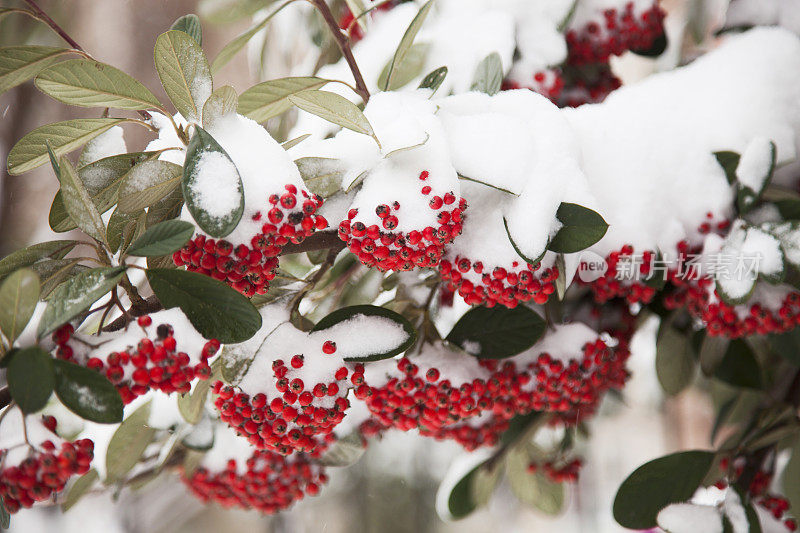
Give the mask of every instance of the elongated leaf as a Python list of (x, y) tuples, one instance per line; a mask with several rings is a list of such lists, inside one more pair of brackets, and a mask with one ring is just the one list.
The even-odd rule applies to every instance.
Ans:
[(62, 512), (66, 512), (78, 502), (92, 487), (98, 480), (99, 476), (97, 470), (93, 468), (83, 475), (74, 482), (68, 490), (61, 506)]
[(215, 338), (222, 343), (239, 343), (251, 338), (261, 326), (261, 315), (248, 299), (227, 285), (202, 274), (180, 270), (158, 269), (149, 269), (146, 274), (152, 289), (166, 309), (179, 307), (203, 337), (210, 339)]
[(34, 77), (38, 72), (52, 64), (65, 54), (71, 53), (70, 49), (41, 46), (13, 46), (0, 48), (0, 94)]
[(156, 430), (147, 425), (150, 415), (151, 405), (148, 401), (127, 417), (117, 429), (109, 442), (106, 455), (106, 473), (105, 484), (112, 484), (121, 480), (137, 463), (147, 447), (151, 442)]
[(433, 4), (433, 0), (428, 0), (419, 11), (408, 27), (401, 40), (390, 64), (383, 90), (389, 90), (397, 74), (399, 66), (403, 63), (411, 48), (414, 40), (417, 34), (421, 28)]
[(500, 91), (504, 75), (501, 57), (497, 52), (493, 52), (479, 63), (475, 72), (470, 90), (482, 92), (490, 95), (494, 95)]
[(389, 87), (384, 90), (396, 90), (403, 87), (422, 74), (430, 47), (430, 43), (414, 43), (406, 54), (402, 62), (394, 68), (394, 75), (390, 84), (388, 81), (389, 71), (392, 65), (392, 61), (386, 64), (378, 79), (378, 86), (383, 87)]
[(1, 278), (20, 268), (28, 267), (39, 261), (47, 259), (61, 259), (69, 253), (78, 243), (78, 241), (72, 240), (56, 240), (36, 244), (12, 253), (0, 260), (0, 278)]
[(789, 501), (790, 506), (796, 506), (795, 509), (800, 508), (800, 441), (792, 447), (791, 453), (791, 457), (783, 471), (781, 478), (782, 492)]
[(67, 281), (54, 290), (38, 326), (38, 334), (40, 338), (54, 331), (59, 327), (90, 307), (95, 302), (114, 287), (123, 275), (125, 266), (106, 268), (97, 268), (82, 272)]
[(4, 500), (2, 496), (0, 496), (0, 527), (7, 529), (10, 527), (10, 514), (6, 508)]
[(690, 385), (695, 372), (695, 362), (690, 350), (686, 335), (679, 332), (669, 325), (665, 325), (660, 332), (657, 344), (656, 361), (657, 377), (664, 391), (669, 395), (675, 395)]
[(34, 413), (44, 408), (55, 386), (55, 380), (53, 360), (49, 354), (37, 345), (22, 349), (14, 353), (8, 365), (8, 372), (7, 377), (9, 389), (14, 400), (24, 413)]
[(513, 493), (520, 501), (549, 515), (557, 515), (563, 507), (565, 496), (564, 484), (552, 481), (541, 472), (529, 473), (527, 467), (530, 462), (530, 457), (524, 448), (516, 448), (508, 454), (506, 462), (506, 476)]
[(446, 66), (442, 66), (427, 74), (420, 83), (419, 88), (424, 89), (432, 89), (432, 95), (436, 92), (443, 82), (448, 73), (448, 69)]
[(567, 203), (561, 203), (556, 214), (557, 219), (561, 222), (562, 226), (557, 233), (551, 240), (547, 247), (552, 251), (562, 253), (574, 253), (585, 249), (599, 241), (605, 234), (608, 228), (608, 224), (597, 212), (577, 204)]
[(367, 135), (374, 136), (374, 132), (369, 122), (359, 108), (349, 100), (333, 92), (317, 90), (309, 90), (287, 96), (289, 100), (299, 108), (345, 128)]
[(137, 212), (158, 202), (179, 187), (183, 171), (181, 166), (163, 160), (149, 160), (140, 163), (133, 167), (121, 183), (118, 194), (118, 210), (126, 213)]
[(279, 115), (290, 109), (293, 103), (289, 101), (289, 96), (308, 90), (318, 89), (329, 83), (329, 80), (315, 77), (289, 77), (263, 82), (248, 89), (239, 96), (238, 109), (239, 113), (258, 122), (262, 122)]
[(353, 465), (362, 457), (366, 450), (366, 448), (362, 441), (362, 437), (357, 431), (342, 438), (336, 440), (324, 453), (319, 459), (319, 463), (326, 466), (331, 466), (340, 467)]
[(56, 372), (56, 380), (55, 391), (59, 399), (66, 407), (79, 416), (87, 420), (100, 423), (119, 423), (123, 417), (123, 402), (115, 386), (104, 376), (98, 372), (67, 361), (55, 359), (54, 363)]
[(455, 325), (448, 335), (447, 340), (461, 347), (470, 353), (480, 358), (500, 359), (512, 356), (522, 352), (534, 345), (544, 333), (546, 325), (544, 319), (531, 309), (521, 306), (511, 309), (500, 306), (491, 308), (476, 307), (467, 312)]
[(621, 526), (632, 529), (647, 529), (657, 527), (656, 518), (660, 510), (670, 504), (686, 501), (693, 495), (713, 463), (715, 453), (697, 450), (674, 453), (648, 462), (636, 469), (622, 484), (618, 490), (613, 507), (614, 518)]
[(220, 118), (227, 115), (235, 114), (238, 106), (238, 96), (234, 88), (226, 85), (215, 90), (206, 101), (203, 107), (202, 120), (205, 128), (213, 127), (214, 123)]
[(760, 366), (753, 352), (745, 340), (735, 339), (730, 342), (724, 355), (721, 362), (714, 373), (714, 377), (734, 386), (747, 388), (758, 389), (762, 388), (762, 374)]
[(120, 109), (137, 110), (160, 107), (158, 100), (144, 85), (124, 72), (109, 65), (82, 58), (68, 60), (49, 67), (38, 74), (35, 81), (37, 88), (57, 100), (70, 105), (85, 107), (108, 107)]
[(65, 207), (70, 217), (80, 229), (98, 241), (105, 242), (105, 225), (91, 197), (67, 157), (62, 157), (59, 162), (60, 172), (61, 191)]
[(340, 190), (345, 169), (341, 162), (336, 159), (316, 157), (305, 157), (294, 160), (306, 185), (311, 192), (320, 195), (324, 198), (328, 198)]
[(38, 276), (31, 269), (21, 269), (8, 276), (0, 285), (0, 329), (11, 344), (16, 339), (28, 323), (37, 304), (40, 292), (40, 285)]
[(474, 511), (477, 507), (477, 503), (474, 498), (472, 487), (477, 471), (481, 468), (482, 464), (480, 464), (472, 469), (454, 485), (448, 497), (447, 504), (447, 508), (452, 518), (456, 520), (466, 517)]
[(160, 35), (156, 41), (154, 56), (156, 69), (166, 93), (179, 113), (189, 120), (196, 121), (200, 120), (202, 107), (206, 100), (212, 92), (212, 83), (210, 67), (200, 45), (191, 37), (182, 31), (170, 30)]
[(127, 250), (127, 254), (144, 257), (159, 256), (170, 254), (178, 250), (192, 237), (195, 228), (190, 222), (175, 220), (170, 220), (155, 225), (147, 229), (142, 236), (133, 243)]
[(194, 14), (188, 14), (177, 18), (170, 28), (170, 30), (175, 30), (182, 31), (193, 38), (199, 45), (202, 45), (202, 27), (198, 16)]
[(304, 134), (295, 138), (285, 141), (280, 145), (287, 151), (306, 139), (312, 135), (310, 134)]
[(521, 249), (512, 236), (505, 216), (503, 219), (507, 237), (513, 248), (519, 257), (523, 259), (527, 263), (532, 266), (538, 265), (546, 253), (546, 249), (542, 251), (542, 252), (539, 256), (535, 258), (527, 256)]
[(47, 162), (49, 158), (47, 147), (48, 142), (56, 155), (60, 156), (78, 148), (115, 125), (125, 122), (129, 119), (113, 118), (89, 118), (87, 119), (74, 119), (45, 125), (35, 129), (18, 141), (8, 154), (8, 170), (10, 175), (17, 175), (37, 167)]
[[(235, 229), (241, 219), (244, 209), (244, 191), (241, 177), (234, 163), (228, 154), (211, 135), (198, 126), (187, 148), (181, 183), (185, 204), (193, 218), (203, 231), (212, 237), (219, 238), (225, 237)], [(222, 196), (232, 200), (223, 204), (219, 201)]]
[(31, 265), (30, 268), (36, 272), (40, 279), (41, 285), (41, 290), (40, 299), (47, 300), (54, 289), (66, 280), (71, 277), (82, 271), (88, 270), (90, 268), (79, 264), (80, 259), (71, 259), (61, 259), (45, 260)]
[(144, 214), (143, 209), (137, 212), (127, 213), (115, 209), (109, 218), (106, 234), (109, 250), (115, 253), (123, 247), (123, 241), (125, 241), (125, 234), (131, 234), (130, 227), (135, 226), (140, 216)]
[(210, 388), (212, 379), (199, 380), (193, 391), (189, 393), (179, 395), (177, 403), (178, 407), (180, 413), (187, 422), (191, 424), (196, 424), (200, 421), (208, 392)]
[(730, 151), (720, 151), (713, 154), (724, 171), (727, 179), (730, 184), (736, 183), (736, 171), (741, 157), (739, 153)]

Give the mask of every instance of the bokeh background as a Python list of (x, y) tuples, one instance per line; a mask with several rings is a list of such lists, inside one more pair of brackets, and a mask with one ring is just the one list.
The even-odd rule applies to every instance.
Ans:
[[(459, 446), (392, 431), (371, 445), (364, 457), (353, 467), (331, 469), (331, 482), (319, 496), (305, 500), (289, 511), (273, 517), (203, 505), (192, 497), (176, 477), (166, 476), (138, 491), (88, 496), (65, 515), (56, 506), (24, 511), (14, 516), (12, 531), (30, 533), (57, 531), (65, 533), (256, 532), (484, 532), (620, 532), (611, 515), (611, 506), (618, 484), (637, 466), (650, 459), (678, 449), (707, 448), (713, 412), (709, 393), (692, 388), (673, 398), (663, 399), (654, 374), (654, 338), (657, 324), (648, 324), (635, 338), (631, 363), (632, 379), (621, 395), (608, 395), (598, 416), (590, 422), (591, 438), (580, 450), (585, 460), (579, 482), (570, 488), (567, 507), (560, 517), (545, 517), (519, 504), (506, 487), (500, 487), (488, 507), (457, 523), (446, 523), (437, 516), (434, 505), (437, 487), (452, 461), (464, 453)], [(152, 47), (155, 40), (178, 16), (199, 10), (195, 0), (41, 0), (41, 7), (97, 58), (136, 76), (160, 97), (164, 97), (153, 66)], [(36, 91), (30, 81), (0, 96), (0, 240), (0, 257), (24, 245), (54, 238), (46, 222), (50, 203), (58, 185), (48, 166), (18, 177), (9, 177), (4, 168), (8, 150), (25, 133), (42, 124), (83, 116), (96, 116), (96, 111), (66, 107)], [(706, 14), (722, 13), (724, 1), (670, 0), (662, 3), (668, 12), (667, 27), (672, 48), (657, 61), (625, 56), (612, 64), (626, 83), (689, 59), (698, 51), (683, 38), (689, 16), (702, 3)], [(240, 53), (220, 74), (220, 79), (240, 92), (259, 81), (284, 75), (292, 52), (270, 56), (256, 69), (247, 53)], [(59, 39), (46, 28), (19, 17), (7, 17), (0, 22), (0, 46), (29, 43), (61, 46)], [(204, 49), (211, 58), (230, 40), (250, 26), (249, 19), (226, 24), (204, 23)], [(143, 133), (130, 129), (126, 137), (130, 151), (142, 149), (146, 141)], [(7, 7), (18, 5), (13, 0), (0, 3)], [(277, 31), (272, 40), (286, 38)]]

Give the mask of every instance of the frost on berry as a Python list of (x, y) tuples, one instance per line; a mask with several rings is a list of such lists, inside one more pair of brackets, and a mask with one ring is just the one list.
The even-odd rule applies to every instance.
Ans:
[[(244, 190), (245, 206), (241, 221), (232, 233), (220, 239), (214, 239), (199, 232), (186, 246), (172, 256), (175, 264), (225, 282), (247, 296), (266, 293), (270, 282), (274, 277), (282, 247), (289, 243), (299, 243), (315, 231), (327, 227), (327, 221), (316, 213), (322, 204), (322, 198), (309, 192), (304, 185), (296, 166), (284, 149), (258, 123), (239, 115), (231, 115), (214, 122), (208, 130), (230, 156), (241, 177)], [(184, 209), (183, 218), (192, 222), (188, 209)]]
[(615, 0), (614, 2), (602, 1), (580, 2), (566, 32), (568, 51), (567, 63), (571, 65), (580, 65), (590, 63), (605, 63), (612, 55), (617, 56), (629, 50), (649, 50), (656, 40), (664, 34), (663, 21), (666, 13), (659, 7), (659, 0)]
[(265, 450), (256, 450), (229, 428), (219, 424), (215, 432), (214, 446), (203, 458), (197, 469), (190, 473), (183, 471), (181, 478), (195, 496), (204, 502), (214, 502), (226, 508), (234, 507), (257, 510), (270, 515), (286, 508), (307, 495), (316, 495), (328, 479), (323, 467), (310, 461), (306, 455), (299, 453), (284, 455)]
[(23, 416), (19, 410), (14, 409), (5, 414), (0, 430), (0, 493), (6, 509), (12, 514), (17, 512), (21, 508), (29, 508), (35, 503), (49, 500), (52, 496), (63, 490), (67, 482), (71, 477), (84, 474), (89, 470), (93, 457), (94, 443), (88, 439), (81, 439), (71, 442), (63, 440), (55, 434), (56, 420), (50, 416), (27, 416), (24, 421), (30, 446), (23, 441)]
[(173, 392), (187, 393), (195, 379), (208, 379), (211, 373), (209, 361), (220, 350), (220, 344), (216, 339), (206, 340), (194, 328), (180, 310), (172, 309), (141, 317), (129, 325), (127, 330), (95, 336), (74, 332), (71, 325), (65, 325), (53, 334), (53, 340), (57, 346), (55, 353), (58, 358), (71, 361), (102, 373), (116, 386), (124, 403), (127, 404), (151, 390), (157, 390), (168, 394)]
[(217, 381), (212, 388), (216, 395), (215, 403), (222, 419), (257, 448), (288, 454), (295, 450), (318, 455), (333, 438), (332, 431), (343, 418), (349, 404), (347, 397), (349, 372), (345, 365), (339, 350), (331, 351), (324, 331), (308, 334), (296, 329), (290, 323), (283, 323), (273, 330), (261, 345), (246, 372), (234, 387)]

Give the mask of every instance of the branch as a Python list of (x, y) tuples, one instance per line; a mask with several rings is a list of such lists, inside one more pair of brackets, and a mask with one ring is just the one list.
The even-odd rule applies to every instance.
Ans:
[(24, 0), (30, 7), (37, 16), (63, 39), (73, 48), (84, 53), (86, 51), (74, 40), (50, 17), (38, 6), (34, 0)]
[(339, 251), (346, 247), (346, 243), (339, 238), (337, 230), (328, 230), (324, 231), (318, 231), (298, 244), (289, 243), (283, 247), (280, 255), (287, 255), (319, 250), (328, 249)]
[(360, 95), (366, 105), (369, 100), (370, 95), (361, 73), (352, 52), (349, 39), (340, 28), (325, 0), (309, 0), (310, 3), (315, 6), (322, 16), (325, 22), (328, 26), (352, 73), (355, 80), (357, 93)]

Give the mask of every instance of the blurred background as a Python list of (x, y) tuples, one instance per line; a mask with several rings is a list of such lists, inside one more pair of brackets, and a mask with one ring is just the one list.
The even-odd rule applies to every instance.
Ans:
[[(354, 467), (330, 469), (331, 481), (318, 497), (306, 499), (287, 512), (268, 518), (253, 512), (227, 511), (214, 506), (206, 507), (192, 497), (176, 477), (166, 476), (138, 491), (88, 496), (65, 515), (56, 507), (27, 510), (13, 516), (12, 531), (34, 533), (39, 531), (129, 533), (246, 531), (251, 532), (449, 532), (507, 531), (620, 532), (611, 515), (612, 499), (621, 481), (641, 463), (676, 449), (707, 448), (713, 412), (709, 394), (690, 388), (675, 398), (663, 399), (654, 372), (656, 324), (649, 324), (635, 337), (630, 365), (633, 377), (621, 395), (608, 395), (599, 415), (590, 421), (591, 445), (581, 450), (585, 463), (578, 483), (570, 487), (567, 507), (559, 517), (545, 517), (519, 504), (506, 487), (498, 490), (488, 507), (459, 522), (447, 523), (438, 518), (434, 507), (437, 488), (452, 461), (464, 453), (458, 445), (423, 439), (411, 433), (388, 432), (382, 440), (372, 442), (365, 456)], [(153, 66), (152, 47), (158, 34), (166, 30), (178, 16), (199, 11), (196, 0), (41, 0), (41, 7), (97, 58), (136, 76), (161, 98), (165, 99)], [(53, 239), (46, 220), (49, 206), (58, 184), (48, 166), (11, 179), (0, 165), (0, 256), (32, 242)], [(27, 132), (44, 123), (97, 114), (95, 110), (65, 107), (35, 90), (30, 81), (0, 96), (0, 161), (4, 162), (9, 148)], [(666, 26), (674, 51), (657, 61), (625, 56), (612, 65), (626, 83), (662, 68), (670, 68), (692, 54), (681, 43), (688, 15), (698, 2), (671, 0), (661, 3), (669, 14)], [(268, 58), (253, 68), (252, 54), (240, 53), (221, 73), (222, 82), (242, 91), (258, 81), (285, 75), (291, 57)], [(36, 25), (22, 17), (6, 17), (0, 21), (0, 45), (31, 43), (60, 46), (59, 38), (42, 25)], [(204, 20), (204, 48), (210, 57), (253, 23), (247, 18), (218, 25)], [(130, 151), (142, 149), (147, 141), (143, 132), (130, 129), (126, 138)], [(16, 6), (14, 1), (5, 1), (4, 7)], [(706, 13), (720, 12), (713, 5)]]

